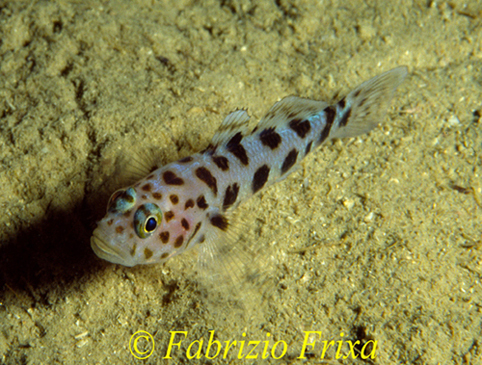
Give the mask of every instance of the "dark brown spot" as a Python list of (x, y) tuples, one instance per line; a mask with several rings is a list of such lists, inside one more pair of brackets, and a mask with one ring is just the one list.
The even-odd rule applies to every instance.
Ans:
[(273, 150), (277, 148), (281, 142), (281, 136), (277, 133), (275, 131), (273, 127), (269, 128), (267, 128), (260, 132), (259, 135), (260, 140), (262, 144), (268, 147)]
[(152, 180), (154, 178), (154, 174), (149, 175), (146, 179), (147, 180)]
[(249, 164), (249, 159), (248, 157), (245, 149), (240, 143), (243, 137), (240, 131), (237, 134), (233, 136), (226, 146), (227, 150), (240, 160), (241, 163), (246, 166)]
[(198, 244), (203, 244), (201, 243), (205, 242), (205, 235), (202, 235), (199, 239)]
[(311, 129), (310, 121), (306, 120), (294, 119), (289, 122), (289, 126), (292, 130), (296, 132), (297, 135), (301, 138), (305, 138)]
[(358, 97), (361, 91), (361, 89), (360, 89), (356, 91), (353, 95), (355, 98)]
[(292, 112), (287, 115), (288, 120), (289, 119), (291, 119), (295, 117), (298, 113), (297, 111), (294, 111)]
[(124, 227), (120, 226), (117, 226), (115, 230), (116, 230), (117, 233), (122, 233), (124, 231)]
[(274, 117), (275, 111), (275, 110), (270, 109), (266, 115), (265, 115), (264, 119), (267, 120), (272, 119)]
[(169, 255), (170, 254), (166, 252), (161, 255), (161, 259), (164, 259), (168, 257)]
[(229, 169), (229, 161), (226, 157), (222, 156), (213, 156), (212, 158), (214, 162), (221, 170), (225, 171)]
[(137, 247), (137, 243), (134, 243), (134, 244), (130, 251), (130, 255), (133, 256), (135, 255)]
[(130, 217), (131, 213), (132, 215), (132, 210), (130, 211), (128, 211), (123, 214), (123, 216), (127, 218)]
[(345, 102), (345, 98), (343, 98), (338, 102), (338, 106), (339, 105), (341, 109), (344, 109), (346, 103)]
[(166, 222), (170, 222), (169, 221), (174, 218), (174, 213), (171, 211), (169, 211), (164, 214), (164, 215)]
[(326, 140), (329, 135), (332, 126), (336, 113), (333, 107), (331, 106), (330, 106), (326, 108), (325, 107), (324, 111), (326, 114), (326, 124), (323, 129), (321, 133), (320, 138), (318, 142), (320, 144)]
[(334, 107), (332, 106), (328, 106), (328, 107), (324, 109), (324, 111), (326, 114), (326, 121), (328, 125), (332, 125), (336, 114), (336, 111)]
[(113, 219), (109, 219), (107, 222), (107, 226), (108, 224), (109, 226), (113, 224)]
[(232, 206), (235, 202), (237, 198), (239, 190), (239, 184), (235, 183), (231, 185), (226, 188), (223, 204), (223, 209), (225, 210)]
[(216, 179), (207, 168), (203, 167), (198, 167), (195, 171), (196, 176), (208, 186), (213, 192), (216, 197), (217, 194), (217, 181)]
[(312, 143), (314, 142), (310, 141), (307, 145), (305, 149), (305, 156), (311, 151)]
[(152, 185), (149, 183), (147, 183), (141, 187), (142, 190), (147, 192), (151, 191)]
[(152, 250), (148, 249), (150, 248), (145, 248), (144, 251), (144, 255), (146, 260), (150, 259), (151, 258), (153, 254)]
[(283, 174), (287, 172), (296, 162), (298, 154), (298, 152), (296, 149), (292, 149), (288, 154), (285, 159), (282, 165), (281, 170), (281, 174)]
[(182, 227), (186, 230), (189, 230), (189, 226), (190, 227), (188, 222), (184, 217), (181, 221), (181, 223)]
[(183, 243), (184, 239), (183, 235), (181, 235), (177, 237), (174, 243), (174, 247), (177, 248), (181, 247)]
[(204, 196), (203, 195), (199, 197), (198, 198), (196, 202), (199, 208), (203, 209), (204, 210), (208, 208), (208, 205), (206, 201)]
[(183, 185), (184, 183), (183, 179), (178, 177), (175, 173), (169, 170), (163, 173), (163, 178), (166, 184), (171, 185)]
[(178, 162), (181, 163), (187, 163), (192, 161), (194, 159), (190, 156), (186, 156), (188, 157), (185, 157), (179, 160)]
[(186, 201), (185, 205), (185, 209), (192, 208), (193, 208), (195, 204), (193, 200), (191, 199), (190, 199)]
[(175, 205), (178, 204), (179, 200), (178, 196), (174, 194), (173, 194), (169, 196), (170, 201)]
[(129, 234), (129, 239), (133, 239), (134, 238), (134, 234), (132, 233)]
[(205, 149), (200, 152), (200, 153), (204, 154), (208, 154), (213, 155), (215, 152), (217, 148), (217, 146), (215, 146), (210, 143)]
[(197, 232), (198, 232), (200, 228), (202, 223), (200, 222), (198, 223), (196, 224), (198, 225), (196, 225), (192, 235), (193, 238), (194, 236)]
[(167, 231), (162, 231), (159, 235), (160, 238), (163, 243), (166, 244), (168, 243), (170, 237), (170, 233)]
[(252, 189), (253, 193), (255, 193), (262, 189), (268, 180), (270, 169), (267, 165), (264, 165), (259, 168), (256, 171), (253, 177), (252, 185)]
[(339, 127), (343, 127), (346, 126), (347, 123), (351, 113), (351, 108), (348, 108), (345, 112), (340, 121), (339, 126)]
[(153, 198), (157, 199), (158, 200), (162, 199), (162, 194), (157, 192), (153, 192), (155, 193), (152, 193)]
[(188, 246), (199, 230), (201, 226), (201, 222), (200, 222), (198, 223), (197, 223), (192, 234), (191, 235), (187, 243), (186, 242), (186, 246)]
[(360, 104), (358, 104), (359, 109), (360, 108), (367, 102), (368, 98), (369, 97), (367, 97), (363, 98), (360, 102)]
[(222, 215), (219, 214), (212, 216), (210, 219), (211, 224), (216, 227), (223, 231), (226, 231), (229, 225), (228, 220)]
[(147, 195), (143, 194), (141, 197), (141, 199), (146, 200), (147, 200)]

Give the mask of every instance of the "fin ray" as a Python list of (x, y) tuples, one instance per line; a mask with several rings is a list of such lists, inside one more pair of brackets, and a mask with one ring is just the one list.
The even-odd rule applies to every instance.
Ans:
[(403, 66), (388, 71), (361, 84), (340, 101), (336, 105), (337, 114), (332, 130), (330, 134), (330, 138), (341, 138), (352, 137), (369, 132), (379, 124), (383, 119), (387, 111), (396, 89), (403, 81), (407, 74), (407, 68)]
[(228, 218), (231, 223), (227, 232), (213, 229), (206, 233), (206, 239), (198, 248), (198, 265), (200, 272), (198, 279), (206, 287), (213, 289), (224, 297), (241, 305), (248, 316), (260, 314), (263, 300), (270, 295), (270, 289), (274, 287), (272, 281), (272, 276), (269, 272), (269, 249), (265, 247), (261, 248), (253, 244), (251, 223), (243, 222), (238, 216), (235, 220), (233, 215), (229, 213)]
[(288, 96), (273, 105), (265, 116), (260, 120), (258, 127), (262, 129), (269, 128), (275, 128), (280, 125), (284, 125), (288, 122), (295, 119), (303, 120), (308, 118), (313, 115), (318, 113), (328, 106), (328, 104), (322, 101), (312, 100), (295, 96)]
[(244, 135), (246, 135), (249, 129), (249, 121), (250, 117), (245, 109), (239, 109), (241, 110), (236, 110), (227, 115), (222, 123), (212, 138), (211, 143), (213, 146), (217, 146), (226, 143), (236, 134), (240, 132)]

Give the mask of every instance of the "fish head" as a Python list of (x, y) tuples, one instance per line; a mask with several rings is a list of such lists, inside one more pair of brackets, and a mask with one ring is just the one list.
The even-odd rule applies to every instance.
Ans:
[(130, 267), (141, 264), (161, 263), (185, 250), (187, 238), (192, 232), (192, 219), (189, 213), (176, 199), (171, 187), (161, 186), (155, 181), (144, 181), (133, 186), (116, 191), (109, 200), (106, 215), (98, 222), (91, 238), (91, 247), (97, 256), (110, 262)]

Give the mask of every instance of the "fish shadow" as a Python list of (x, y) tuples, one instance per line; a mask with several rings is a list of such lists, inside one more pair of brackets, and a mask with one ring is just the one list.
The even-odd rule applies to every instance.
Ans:
[[(91, 249), (90, 238), (98, 220), (104, 216), (108, 200), (112, 193), (119, 188), (129, 185), (144, 176), (148, 171), (157, 168), (152, 161), (169, 162), (160, 157), (161, 152), (147, 154), (152, 156), (150, 163), (143, 166), (141, 162), (129, 163), (121, 155), (114, 164), (115, 172), (111, 175), (95, 171), (94, 175), (99, 174), (103, 183), (99, 186), (88, 185), (83, 196), (77, 200), (64, 196), (62, 201), (52, 201), (45, 209), (44, 217), (18, 232), (10, 239), (0, 243), (0, 303), (10, 304), (5, 298), (14, 298), (15, 303), (27, 308), (34, 305), (51, 305), (62, 298), (62, 290), (72, 290), (72, 286), (82, 292), (81, 286), (95, 275), (99, 275), (113, 265), (98, 258)], [(125, 169), (130, 170), (124, 175), (119, 173)], [(9, 290), (14, 296), (6, 295)]]
[[(8, 298), (16, 298), (21, 306), (44, 305), (51, 305), (62, 298), (61, 292), (82, 284), (89, 276), (94, 275), (106, 268), (106, 264), (97, 259), (90, 246), (90, 238), (96, 219), (102, 216), (108, 197), (106, 193), (98, 193), (95, 197), (89, 200), (85, 199), (67, 204), (69, 208), (52, 208), (53, 203), (47, 207), (45, 216), (39, 221), (20, 231), (8, 241), (1, 242), (0, 251), (0, 279), (3, 285), (0, 286), (0, 300), (7, 297), (7, 291), (12, 291), (14, 295)], [(33, 299), (29, 304), (28, 297)]]

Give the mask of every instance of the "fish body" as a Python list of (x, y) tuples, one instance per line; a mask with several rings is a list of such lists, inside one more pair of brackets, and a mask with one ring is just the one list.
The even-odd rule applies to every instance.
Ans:
[(230, 230), (230, 213), (240, 204), (261, 190), (285, 178), (306, 155), (328, 140), (335, 138), (353, 137), (370, 131), (382, 121), (395, 91), (407, 74), (406, 67), (398, 67), (363, 83), (334, 105), (293, 96), (286, 97), (275, 104), (253, 130), (249, 130), (248, 124), (249, 116), (245, 110), (237, 110), (228, 115), (205, 150), (159, 168), (132, 186), (115, 192), (110, 199), (105, 217), (99, 221), (91, 239), (91, 246), (98, 256), (113, 263), (131, 266), (164, 262), (170, 258), (198, 245), (203, 245), (210, 250), (225, 232)]

